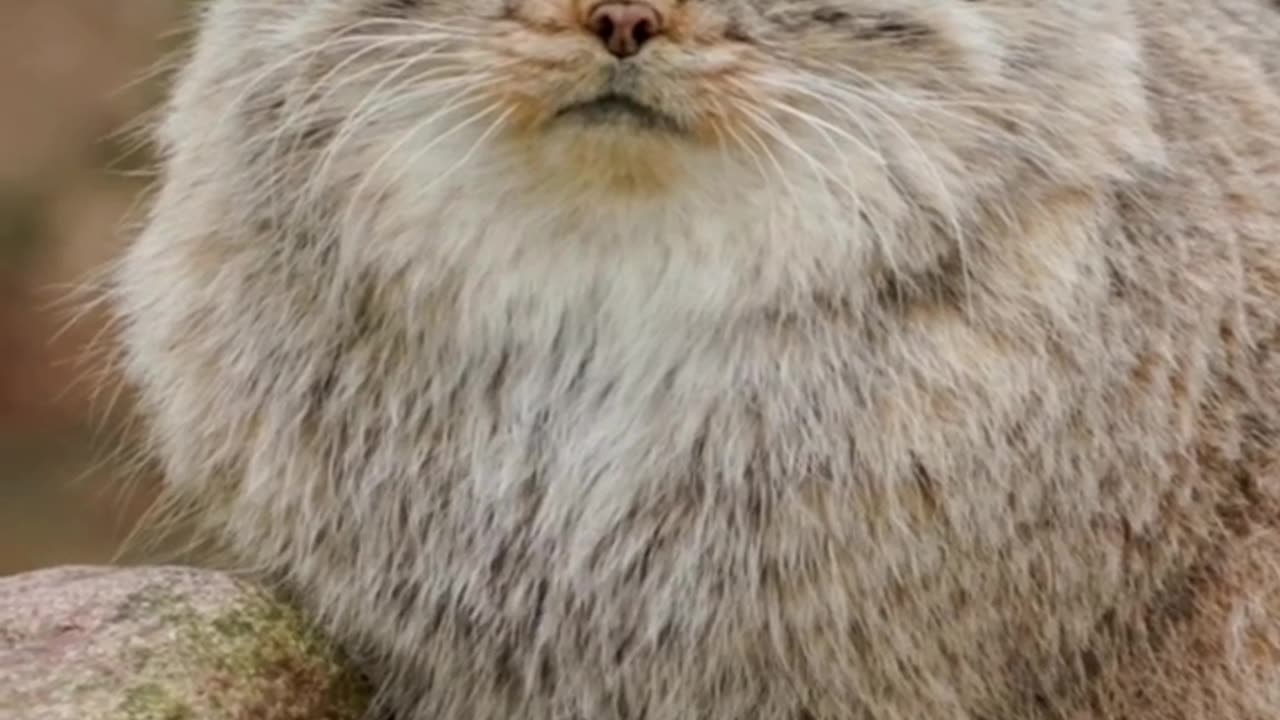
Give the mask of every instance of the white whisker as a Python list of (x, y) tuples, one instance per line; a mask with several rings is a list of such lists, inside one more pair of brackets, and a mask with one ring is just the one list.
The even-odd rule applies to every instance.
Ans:
[[(343, 228), (353, 227), (352, 221), (357, 203), (365, 200), (364, 191), (370, 181), (377, 176), (382, 166), (401, 149), (416, 138), (423, 129), (431, 126), (436, 119), (450, 112), (487, 99), (483, 93), (477, 93), (475, 87), (468, 87), (434, 114), (414, 127), (404, 132), (402, 137), (388, 148), (364, 173), (365, 177), (352, 192), (345, 212), (339, 226)], [(489, 106), (437, 134), (415, 153), (414, 157), (421, 157), (432, 149), (501, 106), (500, 102), (493, 102)], [(370, 203), (371, 208), (377, 203)]]

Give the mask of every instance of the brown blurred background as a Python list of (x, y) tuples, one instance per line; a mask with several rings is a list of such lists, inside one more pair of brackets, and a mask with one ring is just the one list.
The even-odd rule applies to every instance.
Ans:
[(148, 503), (154, 486), (151, 474), (126, 461), (131, 445), (126, 397), (112, 403), (119, 383), (103, 360), (112, 347), (104, 313), (92, 312), (68, 326), (76, 311), (73, 289), (84, 284), (120, 251), (128, 233), (122, 222), (146, 187), (147, 150), (135, 151), (120, 133), (162, 97), (167, 74), (152, 72), (181, 43), (187, 3), (182, 0), (2, 0), (0, 8), (0, 575), (56, 564), (111, 561)]

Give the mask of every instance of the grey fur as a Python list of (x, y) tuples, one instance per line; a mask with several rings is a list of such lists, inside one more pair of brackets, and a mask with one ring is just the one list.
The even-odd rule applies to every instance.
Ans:
[(160, 132), (165, 173), (147, 224), (116, 276), (127, 358), (173, 491), (195, 502), (251, 566), (283, 579), (344, 642), (367, 657), (404, 720), (948, 719), (1097, 718), (1280, 718), (1276, 538), (1280, 447), (1280, 16), (1271, 0), (690, 0), (661, 5), (672, 26), (625, 71), (627, 96), (675, 119), (668, 129), (554, 121), (555, 110), (623, 82), (589, 35), (575, 31), (570, 0), (371, 2), (364, 0), (213, 0)]

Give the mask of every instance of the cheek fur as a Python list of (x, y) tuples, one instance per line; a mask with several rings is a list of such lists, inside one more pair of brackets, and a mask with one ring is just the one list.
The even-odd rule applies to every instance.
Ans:
[(890, 73), (895, 68), (943, 67), (981, 74), (997, 73), (1004, 55), (998, 23), (981, 6), (972, 3), (911, 0), (888, 2), (881, 0), (835, 0), (823, 2), (768, 3), (761, 6), (754, 17), (741, 23), (747, 41), (755, 41), (798, 63), (856, 65), (868, 71), (879, 67)]

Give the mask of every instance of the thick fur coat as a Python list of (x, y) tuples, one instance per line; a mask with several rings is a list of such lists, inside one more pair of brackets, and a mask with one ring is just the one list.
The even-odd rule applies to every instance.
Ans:
[[(1280, 717), (1280, 59), (1280, 9), (1273, 0), (652, 0), (663, 27), (635, 56), (618, 61), (585, 26), (579, 0), (212, 0), (160, 131), (163, 176), (145, 228), (115, 274), (126, 361), (174, 493), (193, 502), (250, 567), (280, 579), (371, 668), (404, 720), (1085, 720), (1269, 720)], [(626, 107), (590, 105), (602, 93), (628, 98)]]

